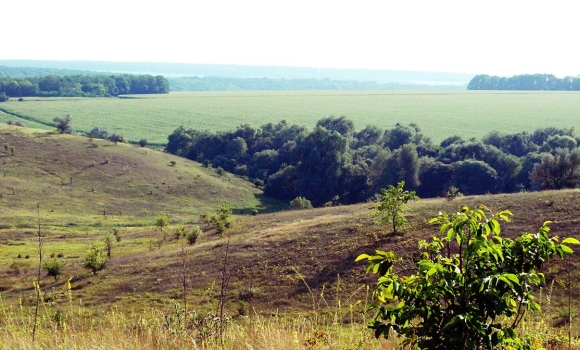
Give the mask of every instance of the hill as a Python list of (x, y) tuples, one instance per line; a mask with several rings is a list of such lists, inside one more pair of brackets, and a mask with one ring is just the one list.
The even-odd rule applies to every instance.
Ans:
[[(285, 211), (248, 217), (251, 209), (267, 210), (266, 202), (260, 200), (260, 192), (243, 181), (228, 175), (219, 176), (214, 170), (202, 168), (199, 164), (148, 149), (78, 137), (41, 132), (31, 129), (3, 127), (0, 135), (4, 148), (1, 153), (2, 177), (0, 182), (3, 256), (0, 260), (3, 298), (11, 300), (22, 293), (31, 293), (30, 284), (25, 282), (35, 274), (32, 268), (37, 255), (33, 233), (39, 223), (45, 239), (45, 254), (62, 253), (69, 262), (65, 274), (74, 276), (72, 282), (85, 304), (97, 307), (113, 304), (140, 306), (163, 305), (179, 296), (179, 266), (187, 256), (189, 266), (187, 276), (196, 282), (191, 287), (192, 298), (201, 297), (210, 286), (218, 281), (226, 250), (230, 256), (233, 279), (228, 293), (233, 308), (244, 302), (243, 291), (253, 287), (253, 304), (261, 312), (280, 310), (292, 312), (311, 308), (311, 296), (307, 289), (319, 292), (340, 282), (348, 295), (370, 279), (354, 260), (359, 254), (377, 249), (393, 249), (404, 255), (414, 252), (417, 240), (435, 234), (438, 229), (427, 224), (428, 219), (440, 211), (453, 211), (463, 204), (473, 207), (483, 202), (493, 210), (511, 209), (514, 214), (514, 222), (503, 227), (508, 236), (527, 231), (533, 232), (546, 220), (554, 221), (552, 228), (557, 235), (580, 237), (577, 217), (580, 210), (578, 190), (464, 197), (452, 202), (441, 199), (423, 200), (413, 205), (410, 215), (411, 227), (401, 236), (389, 235), (386, 227), (376, 226), (368, 215), (368, 205), (343, 206), (302, 211)], [(174, 241), (171, 231), (178, 224), (199, 224), (199, 213), (215, 210), (220, 203), (229, 203), (236, 209), (234, 227), (223, 237), (216, 234), (209, 227), (196, 245), (184, 249), (182, 241)], [(81, 267), (87, 243), (113, 230), (120, 231), (123, 238), (114, 249), (114, 254), (106, 270), (95, 277)], [(166, 212), (170, 217), (169, 239), (165, 241), (153, 226), (155, 217)], [(14, 264), (23, 264), (17, 255), (30, 256), (29, 271), (15, 271)], [(558, 277), (563, 267), (548, 268), (551, 278)], [(60, 285), (46, 278), (42, 281), (47, 287)], [(211, 302), (213, 289), (205, 302)]]
[(42, 220), (59, 225), (94, 226), (119, 224), (125, 226), (144, 225), (162, 212), (171, 213), (175, 222), (195, 220), (201, 213), (215, 208), (221, 203), (229, 203), (238, 210), (265, 209), (268, 202), (261, 202), (261, 192), (246, 181), (227, 175), (218, 175), (215, 170), (203, 168), (199, 164), (161, 152), (120, 143), (116, 145), (108, 141), (4, 125), (0, 127), (0, 140), (3, 146), (0, 152), (2, 176), (0, 186), (2, 209), (3, 223), (10, 227), (27, 226), (36, 221), (33, 208), (39, 203), (43, 211), (51, 214)]

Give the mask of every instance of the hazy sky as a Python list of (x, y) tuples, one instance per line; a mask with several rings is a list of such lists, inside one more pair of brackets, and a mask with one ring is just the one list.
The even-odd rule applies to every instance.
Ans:
[(580, 45), (578, 39), (578, 11), (580, 4), (574, 1), (492, 0), (481, 1), (387, 0), (376, 1), (278, 0), (166, 0), (153, 2), (126, 0), (81, 1), (77, 0), (21, 0), (4, 2), (2, 6), (0, 59), (106, 60), (111, 61), (146, 61), (257, 65), (267, 65), (436, 71), (501, 75), (532, 73), (550, 73), (559, 76), (580, 75)]

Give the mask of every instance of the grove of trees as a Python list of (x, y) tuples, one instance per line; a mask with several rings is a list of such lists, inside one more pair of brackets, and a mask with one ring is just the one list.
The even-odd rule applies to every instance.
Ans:
[(75, 97), (105, 97), (116, 96), (124, 94), (162, 94), (169, 93), (169, 84), (166, 78), (161, 76), (122, 74), (109, 76), (101, 75), (95, 75), (91, 76), (81, 75), (77, 75), (61, 76), (51, 75), (40, 77), (28, 77), (22, 78), (10, 77), (0, 78), (0, 94), (9, 97), (48, 96), (52, 97), (56, 96)]
[[(383, 188), (404, 181), (406, 187), (422, 198), (444, 196), (452, 186), (465, 195), (576, 187), (580, 177), (578, 140), (573, 129), (548, 128), (514, 134), (490, 133), (481, 140), (472, 139), (464, 140), (459, 136), (451, 136), (437, 145), (424, 135), (416, 124), (405, 125), (397, 124), (394, 128), (385, 130), (370, 125), (357, 132), (354, 123), (345, 116), (320, 119), (313, 131), (298, 125), (290, 125), (286, 122), (268, 123), (258, 127), (245, 124), (230, 132), (213, 132), (188, 129), (182, 126), (169, 135), (166, 151), (245, 177), (262, 187), (267, 195), (287, 202), (299, 196), (310, 200), (314, 206), (321, 206), (330, 201), (346, 204), (359, 203), (370, 199)], [(563, 178), (552, 182), (553, 177)]]

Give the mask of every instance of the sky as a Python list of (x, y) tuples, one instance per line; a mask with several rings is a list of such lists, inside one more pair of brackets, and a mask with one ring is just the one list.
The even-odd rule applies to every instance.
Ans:
[(580, 47), (577, 36), (578, 6), (575, 1), (465, 0), (460, 1), (406, 0), (357, 1), (325, 0), (169, 0), (157, 1), (109, 0), (89, 1), (67, 0), (21, 0), (2, 3), (0, 59), (67, 60), (87, 60), (283, 66), (430, 71), (509, 76), (520, 74), (547, 73), (560, 77), (580, 75)]

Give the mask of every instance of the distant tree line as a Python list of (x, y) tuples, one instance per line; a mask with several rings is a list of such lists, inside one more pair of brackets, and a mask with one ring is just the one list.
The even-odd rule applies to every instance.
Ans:
[(320, 120), (311, 132), (302, 126), (290, 125), (284, 121), (275, 124), (268, 123), (260, 127), (242, 125), (233, 131), (216, 133), (179, 127), (169, 136), (166, 151), (200, 162), (206, 166), (218, 167), (251, 180), (258, 186), (263, 187), (267, 195), (283, 200), (303, 197), (311, 201), (315, 207), (329, 202), (347, 204), (362, 202), (371, 198), (383, 188), (405, 181), (406, 188), (416, 191), (420, 197), (444, 196), (453, 188), (466, 195), (575, 187), (580, 179), (580, 151), (574, 131), (554, 128), (538, 129), (532, 133), (524, 132), (513, 134), (491, 133), (480, 141), (474, 139), (464, 140), (458, 136), (449, 137), (437, 145), (424, 135), (416, 124), (404, 125), (398, 124), (392, 129), (383, 130), (375, 126), (368, 126), (359, 131), (355, 131), (354, 123), (346, 117), (330, 117)]
[(169, 84), (166, 78), (162, 76), (124, 74), (120, 75), (109, 75), (111, 76), (99, 75), (88, 76), (82, 75), (75, 75), (61, 76), (51, 75), (40, 77), (29, 77), (25, 78), (5, 77), (0, 79), (0, 95), (5, 95), (8, 97), (25, 97), (29, 96), (52, 97), (60, 96), (67, 97), (104, 97), (117, 96), (123, 94), (160, 94), (169, 93)]
[(419, 89), (428, 90), (433, 89), (442, 90), (464, 90), (466, 85), (430, 85), (394, 82), (361, 81), (349, 80), (314, 79), (252, 78), (243, 78), (223, 77), (207, 76), (205, 77), (172, 77), (168, 78), (172, 91), (236, 91), (277, 90), (415, 90)]
[(580, 91), (580, 76), (574, 77), (569, 76), (561, 79), (549, 74), (525, 74), (511, 77), (503, 77), (484, 75), (476, 75), (467, 85), (467, 90), (542, 90), (565, 91)]

